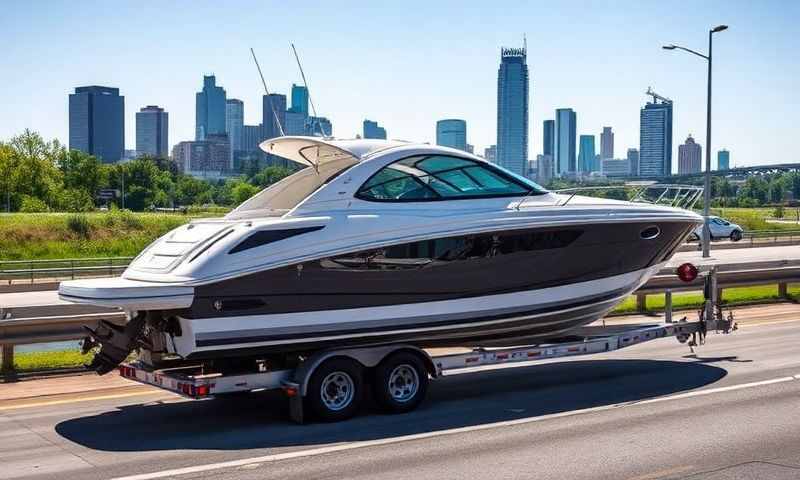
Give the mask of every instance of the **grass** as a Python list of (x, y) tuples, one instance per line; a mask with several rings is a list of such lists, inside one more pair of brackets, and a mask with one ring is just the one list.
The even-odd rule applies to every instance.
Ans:
[[(778, 295), (778, 289), (777, 285), (728, 288), (723, 290), (722, 301), (723, 305), (732, 306), (780, 301), (786, 300)], [(672, 302), (674, 310), (698, 309), (704, 301), (702, 292), (673, 293)], [(647, 312), (663, 311), (665, 304), (665, 296), (661, 294), (647, 295)], [(636, 313), (636, 297), (630, 296), (613, 310), (611, 314), (623, 314)], [(790, 284), (787, 290), (789, 298), (795, 300), (800, 300), (800, 284)]]
[(16, 371), (21, 372), (80, 367), (90, 362), (94, 354), (90, 353), (83, 356), (78, 350), (69, 350), (67, 351), (51, 351), (35, 352), (15, 353), (14, 358), (14, 366)]
[[(798, 230), (800, 227), (796, 224), (767, 222), (767, 219), (774, 219), (774, 208), (711, 208), (712, 215), (716, 215), (739, 225), (743, 228), (745, 232), (764, 231), (791, 230)], [(796, 208), (788, 207), (784, 211), (784, 219), (790, 220), (797, 218)]]
[(159, 236), (195, 218), (220, 215), (220, 212), (191, 212), (187, 214), (165, 213), (134, 213), (127, 211), (112, 211), (81, 214), (48, 213), (28, 214), (20, 213), (0, 214), (0, 260), (23, 260), (134, 256)]

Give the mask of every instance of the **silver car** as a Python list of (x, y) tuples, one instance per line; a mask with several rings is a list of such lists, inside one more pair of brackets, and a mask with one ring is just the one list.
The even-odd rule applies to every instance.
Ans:
[[(715, 216), (709, 216), (709, 225), (711, 237), (711, 240), (729, 239), (735, 242), (741, 240), (743, 237), (743, 229), (737, 224), (728, 221), (722, 218)], [(699, 225), (693, 232), (690, 237), (690, 240), (698, 241), (702, 238), (703, 226)]]

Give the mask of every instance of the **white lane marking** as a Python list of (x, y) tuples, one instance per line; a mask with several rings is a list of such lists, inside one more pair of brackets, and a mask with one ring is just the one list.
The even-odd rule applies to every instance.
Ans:
[(610, 410), (622, 407), (675, 400), (745, 389), (793, 381), (800, 380), (800, 374), (779, 378), (691, 392), (641, 401), (626, 402), (528, 418), (496, 422), (487, 424), (455, 428), (389, 438), (340, 444), (324, 447), (216, 463), (207, 464), (115, 478), (111, 480), (151, 480), (183, 475), (195, 474), (207, 471), (242, 467), (257, 463), (267, 463), (291, 459), (317, 456), (330, 453), (346, 451), (368, 447), (381, 446), (416, 440), (427, 439), (441, 436), (472, 432), (504, 427), (528, 424), (547, 420)]

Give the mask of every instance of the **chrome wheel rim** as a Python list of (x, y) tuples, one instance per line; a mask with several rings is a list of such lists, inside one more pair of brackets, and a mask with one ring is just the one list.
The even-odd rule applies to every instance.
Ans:
[(353, 379), (346, 372), (337, 371), (329, 374), (323, 379), (320, 389), (320, 395), (323, 403), (326, 408), (332, 411), (339, 411), (351, 404), (354, 396), (355, 387)]
[(402, 403), (409, 401), (415, 397), (419, 388), (420, 381), (416, 370), (408, 364), (402, 364), (394, 368), (389, 376), (388, 387), (389, 394), (393, 400)]

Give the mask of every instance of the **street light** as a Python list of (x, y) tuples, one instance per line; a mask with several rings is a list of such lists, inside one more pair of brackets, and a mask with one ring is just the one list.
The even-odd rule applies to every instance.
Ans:
[(728, 25), (720, 25), (713, 28), (709, 31), (709, 37), (708, 56), (690, 49), (672, 44), (661, 47), (666, 50), (672, 50), (679, 49), (695, 55), (705, 59), (708, 63), (707, 98), (707, 122), (706, 151), (704, 185), (704, 203), (703, 214), (704, 218), (702, 256), (705, 258), (709, 257), (710, 240), (709, 215), (711, 184), (711, 110), (712, 84), (712, 35), (727, 29)]

